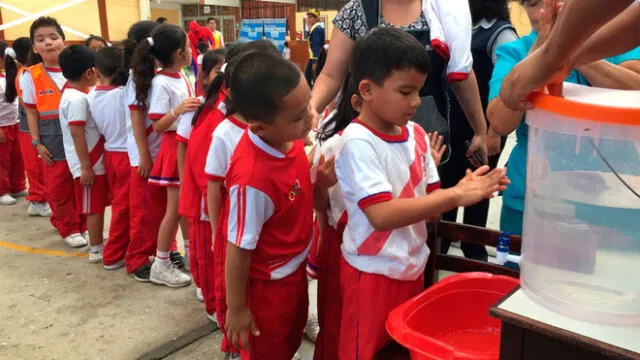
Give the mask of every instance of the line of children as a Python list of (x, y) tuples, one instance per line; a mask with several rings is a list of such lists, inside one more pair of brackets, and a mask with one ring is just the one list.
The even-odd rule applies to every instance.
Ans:
[(65, 46), (65, 35), (58, 22), (51, 17), (41, 17), (34, 21), (30, 28), (30, 38), (33, 45), (30, 62), (36, 63), (27, 69), (20, 78), (20, 86), (23, 104), (26, 110), (27, 120), (32, 145), (44, 162), (44, 175), (47, 199), (52, 211), (51, 222), (68, 247), (82, 247), (87, 245), (86, 225), (81, 219), (75, 207), (74, 182), (66, 160), (59, 116), (59, 109), (62, 88), (66, 82), (59, 65), (59, 56)]
[(17, 38), (13, 43), (13, 52), (5, 57), (6, 90), (4, 99), (6, 103), (11, 103), (17, 99), (18, 103), (18, 109), (19, 131), (18, 136), (20, 149), (25, 171), (28, 182), (28, 186), (26, 199), (29, 203), (27, 210), (28, 215), (33, 216), (41, 216), (46, 217), (51, 216), (51, 210), (46, 199), (46, 192), (44, 182), (44, 163), (31, 143), (31, 138), (28, 127), (26, 112), (22, 100), (22, 92), (19, 84), (20, 80), (28, 66), (32, 65), (29, 60), (29, 54), (32, 48), (32, 44), (30, 39), (26, 37)]
[[(7, 83), (14, 79), (7, 79), (5, 72), (0, 72), (0, 109), (0, 205), (12, 205), (16, 203), (15, 196), (26, 196), (26, 185), (25, 172), (19, 142), (19, 134), (18, 103), (15, 95), (7, 94)], [(0, 60), (0, 64), (1, 68), (5, 68), (4, 62), (9, 58), (14, 59), (16, 55), (13, 49), (9, 48), (6, 43), (0, 41), (0, 54), (4, 55)]]
[(84, 46), (72, 45), (63, 50), (58, 58), (62, 72), (67, 81), (63, 87), (59, 107), (59, 116), (66, 160), (74, 182), (76, 209), (80, 216), (82, 222), (86, 222), (89, 240), (89, 262), (102, 262), (102, 250), (105, 209), (109, 202), (108, 195), (108, 187), (104, 162), (105, 140), (100, 131), (96, 122), (91, 115), (88, 97), (89, 90), (96, 84), (97, 78), (94, 68), (95, 62), (95, 55), (94, 51)]

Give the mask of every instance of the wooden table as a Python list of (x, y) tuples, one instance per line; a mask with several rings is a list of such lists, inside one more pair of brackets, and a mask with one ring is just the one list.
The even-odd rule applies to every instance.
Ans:
[(500, 360), (565, 360), (640, 359), (640, 326), (632, 327), (623, 327), (595, 324), (577, 320), (563, 316), (534, 302), (526, 296), (522, 289), (517, 288), (489, 310), (490, 314), (502, 321)]

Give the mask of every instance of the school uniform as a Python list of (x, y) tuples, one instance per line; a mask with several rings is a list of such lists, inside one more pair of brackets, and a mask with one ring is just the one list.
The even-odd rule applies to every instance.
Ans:
[[(105, 209), (109, 202), (108, 197), (108, 188), (104, 163), (105, 140), (89, 110), (88, 89), (80, 89), (64, 85), (60, 102), (59, 113), (65, 154), (69, 168), (73, 177), (76, 204), (76, 208), (81, 215), (98, 214), (104, 214)], [(81, 127), (84, 132), (89, 158), (95, 175), (93, 186), (81, 185), (81, 165), (71, 132), (71, 127)]]
[[(163, 71), (159, 71), (153, 79), (149, 99), (149, 117), (151, 121), (156, 121), (168, 114), (184, 100), (194, 96), (193, 90), (191, 85), (182, 72), (176, 73), (171, 73)], [(149, 182), (152, 184), (167, 187), (180, 187), (180, 182), (177, 164), (177, 143), (176, 132), (179, 122), (178, 118), (173, 124), (164, 131), (159, 152), (153, 168), (149, 177)]]
[(207, 179), (204, 172), (207, 152), (202, 149), (208, 149), (210, 145), (213, 131), (224, 118), (226, 110), (222, 95), (218, 97), (212, 106), (206, 105), (192, 129), (189, 139), (183, 181), (181, 185), (181, 192), (180, 207), (193, 218), (194, 227), (193, 231), (195, 238), (192, 238), (190, 244), (195, 251), (191, 255), (196, 265), (192, 267), (192, 272), (197, 274), (202, 292), (207, 313), (211, 315), (215, 312), (220, 316), (217, 295), (215, 289), (218, 273), (213, 264), (214, 260), (212, 249), (212, 228), (207, 212)]
[(86, 224), (82, 221), (76, 207), (74, 184), (73, 178), (66, 160), (64, 145), (59, 115), (59, 108), (61, 97), (61, 90), (66, 82), (60, 68), (47, 68), (41, 63), (28, 68), (28, 76), (22, 76), (24, 80), (21, 84), (23, 104), (25, 108), (36, 109), (39, 115), (40, 140), (52, 154), (53, 165), (44, 164), (44, 176), (48, 202), (52, 210), (51, 223), (63, 238), (86, 231)]
[[(4, 134), (5, 139), (4, 143), (0, 144), (0, 195), (18, 193), (26, 189), (25, 171), (19, 144), (18, 104), (17, 100), (12, 103), (7, 103), (2, 100), (0, 103), (0, 129)], [(0, 71), (0, 95), (3, 99), (6, 90), (6, 77), (4, 73)]]
[(129, 109), (126, 113), (127, 151), (131, 167), (129, 201), (130, 223), (130, 241), (125, 256), (125, 265), (128, 273), (132, 273), (145, 265), (150, 265), (149, 257), (155, 255), (159, 226), (164, 216), (166, 208), (166, 191), (156, 186), (150, 186), (147, 179), (138, 175), (138, 167), (140, 163), (140, 156), (133, 132), (131, 117), (131, 111), (140, 111), (144, 112), (146, 135), (151, 159), (155, 160), (159, 151), (161, 139), (161, 135), (153, 131), (152, 124), (147, 115), (147, 104), (139, 104), (136, 99), (136, 91), (133, 76), (130, 76), (124, 90), (125, 102)]
[(240, 248), (251, 251), (251, 264), (246, 294), (246, 305), (252, 313), (256, 324), (261, 332), (260, 336), (249, 336), (250, 350), (241, 352), (241, 359), (291, 359), (300, 345), (308, 311), (307, 281), (305, 271), (305, 262), (308, 254), (312, 232), (313, 204), (312, 187), (310, 179), (309, 164), (302, 141), (295, 141), (291, 150), (286, 155), (271, 147), (250, 131), (246, 131), (238, 143), (225, 178), (229, 192), (227, 202), (227, 241)]
[(375, 231), (364, 212), (367, 207), (397, 198), (409, 198), (423, 196), (439, 187), (439, 177), (430, 153), (429, 141), (424, 130), (417, 123), (409, 122), (399, 135), (388, 135), (380, 133), (356, 119), (343, 132), (344, 144), (336, 159), (336, 173), (343, 192), (348, 216), (341, 247), (342, 256), (340, 272), (343, 307), (339, 351), (339, 359), (370, 359), (392, 340), (385, 331), (385, 324), (389, 311), (419, 293), (423, 286), (423, 274), (430, 250), (426, 247), (427, 231), (425, 221), (389, 231)]
[[(222, 182), (221, 191), (221, 204), (225, 204), (228, 193), (225, 182), (225, 178), (233, 154), (240, 140), (244, 134), (247, 128), (247, 124), (241, 122), (234, 117), (230, 116), (220, 123), (213, 132), (211, 143), (207, 155), (205, 171), (208, 181)], [(218, 321), (222, 329), (226, 321), (226, 286), (224, 274), (227, 242), (226, 238), (227, 231), (226, 222), (222, 220), (227, 217), (226, 209), (223, 205), (220, 212), (218, 225), (216, 231), (216, 240), (213, 246), (214, 272), (218, 278), (215, 284), (215, 296), (217, 301), (218, 317)], [(221, 350), (225, 352), (232, 352), (232, 344), (227, 340), (226, 334), (221, 343)]]
[(15, 82), (17, 92), (20, 103), (18, 108), (19, 130), (18, 136), (20, 148), (28, 182), (28, 194), (26, 198), (27, 201), (37, 203), (46, 203), (46, 191), (44, 183), (44, 163), (36, 150), (32, 145), (27, 120), (26, 112), (24, 106), (21, 102), (22, 96), (21, 84), (29, 80), (29, 73), (24, 70), (27, 68), (21, 67), (18, 71)]
[(124, 87), (108, 86), (97, 86), (88, 94), (88, 99), (91, 115), (95, 122), (99, 131), (105, 139), (104, 163), (112, 210), (109, 231), (109, 238), (103, 249), (103, 263), (108, 266), (123, 260), (129, 243), (130, 234), (129, 203), (130, 171), (129, 160), (127, 152), (126, 115), (127, 110), (124, 97)]
[[(319, 246), (315, 257), (310, 256), (307, 266), (307, 273), (318, 280), (318, 290), (317, 295), (319, 331), (314, 352), (314, 360), (325, 360), (337, 359), (342, 313), (342, 303), (340, 283), (340, 266), (342, 237), (348, 218), (341, 185), (338, 183), (328, 189), (329, 201), (330, 205), (327, 211), (328, 226), (322, 235), (322, 242)], [(318, 151), (314, 154), (313, 165), (311, 171), (312, 181), (315, 181), (317, 168), (321, 155), (328, 159), (338, 155), (344, 143), (344, 138), (340, 132), (319, 145)], [(318, 246), (312, 244), (312, 249)]]

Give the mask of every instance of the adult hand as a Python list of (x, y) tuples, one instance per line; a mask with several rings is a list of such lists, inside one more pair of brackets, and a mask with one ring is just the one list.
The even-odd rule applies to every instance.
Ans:
[(501, 150), (501, 137), (497, 135), (488, 135), (487, 139), (487, 143), (488, 155), (490, 157), (495, 156), (500, 154)]
[[(487, 148), (486, 135), (482, 135), (476, 134), (472, 139), (469, 149), (467, 151), (466, 156), (469, 160), (473, 166), (477, 168), (488, 163), (488, 152)], [(477, 159), (475, 158), (474, 153), (478, 154), (482, 160), (482, 163), (479, 163)]]

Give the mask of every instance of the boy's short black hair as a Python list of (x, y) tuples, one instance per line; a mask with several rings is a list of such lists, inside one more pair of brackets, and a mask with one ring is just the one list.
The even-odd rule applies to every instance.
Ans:
[(209, 23), (211, 21), (215, 21), (217, 24), (217, 20), (215, 18), (211, 17), (207, 18), (207, 23)]
[(198, 50), (200, 54), (202, 54), (206, 53), (209, 49), (209, 45), (208, 43), (204, 41), (200, 41), (197, 45), (197, 50)]
[(264, 123), (271, 123), (281, 110), (282, 100), (299, 85), (301, 77), (300, 71), (296, 66), (279, 55), (266, 52), (250, 52), (244, 54), (231, 69), (230, 91), (233, 102), (234, 109), (241, 114), (248, 120)]
[(62, 51), (59, 57), (59, 63), (65, 78), (71, 81), (75, 81), (81, 78), (84, 73), (95, 65), (95, 52), (85, 46), (77, 45), (71, 45)]
[(85, 39), (85, 46), (89, 47), (92, 41), (97, 41), (102, 42), (105, 46), (109, 46), (108, 45), (107, 41), (103, 38), (99, 36), (90, 34), (90, 36)]
[(169, 20), (165, 17), (159, 17), (156, 19), (156, 23), (159, 24), (163, 24), (167, 22)]
[(394, 71), (412, 69), (424, 74), (428, 74), (430, 67), (429, 55), (425, 47), (411, 35), (399, 29), (388, 27), (383, 27), (375, 30), (357, 41), (352, 54), (351, 71), (356, 88), (360, 82), (365, 79), (370, 80), (380, 86)]
[(66, 39), (64, 32), (61, 26), (55, 18), (50, 17), (46, 16), (42, 16), (37, 19), (31, 24), (30, 29), (30, 38), (33, 43), (36, 30), (45, 27), (50, 27), (55, 28), (57, 33), (61, 36), (63, 40), (67, 40)]

